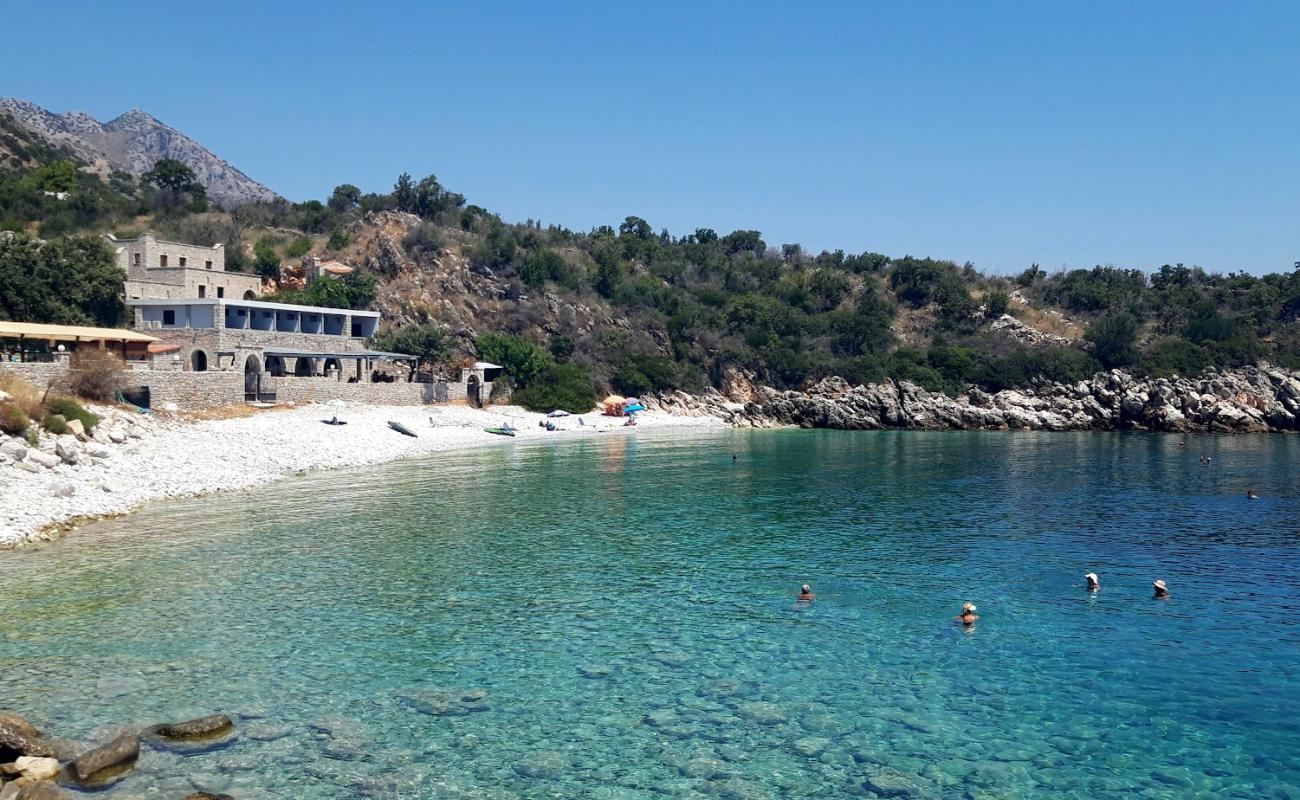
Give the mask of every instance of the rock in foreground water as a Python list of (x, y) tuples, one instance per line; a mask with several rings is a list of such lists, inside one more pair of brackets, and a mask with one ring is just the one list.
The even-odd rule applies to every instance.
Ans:
[(69, 768), (72, 777), (79, 783), (92, 786), (107, 785), (117, 780), (133, 767), (139, 756), (139, 738), (136, 734), (127, 732), (122, 734), (108, 744), (90, 751), (76, 758)]

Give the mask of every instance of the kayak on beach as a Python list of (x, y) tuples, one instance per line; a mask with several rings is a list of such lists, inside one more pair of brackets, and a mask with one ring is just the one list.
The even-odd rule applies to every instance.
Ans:
[(328, 420), (322, 419), (320, 422), (327, 425), (336, 426), (340, 426), (348, 424), (346, 421), (340, 420), (336, 417)]
[(491, 434), (514, 437), (516, 434), (514, 429), (503, 427), (488, 427), (483, 430)]
[(410, 437), (417, 438), (417, 434), (412, 431), (399, 422), (395, 421), (390, 421), (386, 424), (393, 430)]

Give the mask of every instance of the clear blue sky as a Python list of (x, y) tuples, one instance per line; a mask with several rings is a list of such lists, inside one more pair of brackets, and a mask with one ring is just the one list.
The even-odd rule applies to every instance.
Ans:
[(387, 191), (398, 173), (436, 174), (444, 184), (513, 221), (533, 217), (582, 230), (635, 214), (670, 230), (758, 228), (770, 243), (951, 258), (998, 271), (1110, 263), (1149, 269), (1177, 261), (1218, 270), (1287, 271), (1300, 256), (1300, 2), (617, 3), (613, 2), (208, 3), (5, 2), (0, 93), (24, 97), (55, 111), (85, 110), (104, 121), (136, 106), (193, 136), (255, 178), (293, 199), (324, 198), (339, 182)]

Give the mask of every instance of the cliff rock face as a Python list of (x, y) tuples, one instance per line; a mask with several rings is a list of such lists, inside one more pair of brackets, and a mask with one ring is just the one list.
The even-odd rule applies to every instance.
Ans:
[(596, 329), (624, 328), (628, 323), (605, 304), (589, 304), (549, 291), (528, 289), (488, 268), (472, 264), (468, 254), (474, 241), (470, 235), (444, 229), (439, 235), (446, 238), (439, 247), (408, 248), (403, 241), (425, 225), (418, 216), (398, 211), (371, 212), (348, 228), (354, 242), (342, 257), (378, 275), (380, 287), (373, 307), (395, 324), (435, 322), (456, 337), (467, 352), (472, 352), (473, 336), (484, 331), (501, 329), (508, 314), (515, 323), (512, 329), (543, 339), (550, 335), (584, 334)]
[(226, 207), (254, 201), (275, 199), (277, 194), (218, 157), (200, 143), (142, 111), (132, 110), (107, 123), (101, 123), (84, 112), (52, 113), (31, 102), (15, 98), (0, 98), (0, 114), (8, 115), (33, 135), (54, 145), (65, 145), (103, 175), (113, 170), (120, 170), (138, 176), (150, 170), (160, 158), (172, 158), (189, 166), (206, 189), (210, 198)]
[(1173, 432), (1255, 432), (1300, 430), (1300, 373), (1266, 367), (1207, 374), (1201, 378), (1141, 379), (1117, 370), (1074, 384), (1049, 384), (1029, 391), (1008, 390), (990, 394), (974, 389), (957, 399), (930, 392), (905, 381), (855, 387), (838, 378), (827, 378), (805, 391), (779, 391), (764, 387), (755, 388), (745, 403), (714, 391), (697, 397), (671, 392), (651, 401), (657, 408), (682, 414), (714, 414), (742, 427), (768, 427), (779, 425), (841, 429), (1014, 429), (1037, 430), (1149, 430)]

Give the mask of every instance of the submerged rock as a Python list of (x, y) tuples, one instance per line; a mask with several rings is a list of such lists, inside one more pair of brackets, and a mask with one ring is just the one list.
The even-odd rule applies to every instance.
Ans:
[(70, 777), (84, 786), (105, 786), (117, 781), (133, 768), (139, 756), (139, 738), (136, 734), (128, 732), (122, 734), (108, 744), (85, 753), (77, 757), (67, 770)]
[(224, 714), (218, 714), (179, 723), (157, 725), (149, 729), (149, 734), (170, 740), (189, 741), (221, 737), (233, 731), (233, 722), (230, 717)]
[(561, 753), (544, 751), (532, 755), (523, 761), (519, 762), (514, 765), (515, 772), (523, 777), (532, 778), (552, 779), (560, 777), (570, 766), (570, 760)]
[(480, 690), (423, 690), (399, 696), (401, 702), (416, 711), (433, 716), (459, 716), (491, 710), (486, 700), (487, 692)]
[(39, 782), (22, 787), (13, 796), (14, 800), (68, 800), (69, 795), (55, 784), (47, 782)]

